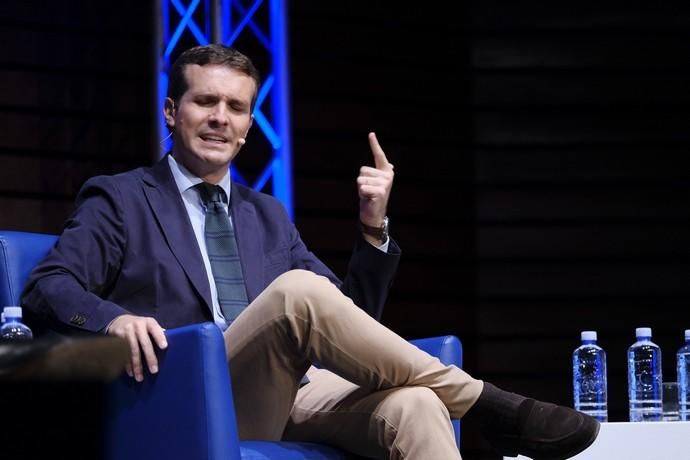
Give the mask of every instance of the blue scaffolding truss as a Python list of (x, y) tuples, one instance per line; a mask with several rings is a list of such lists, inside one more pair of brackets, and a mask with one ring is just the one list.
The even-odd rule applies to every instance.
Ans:
[[(283, 203), (291, 218), (293, 217), (291, 145), (290, 125), (286, 9), (285, 0), (253, 0), (249, 1), (229, 0), (157, 0), (158, 22), (158, 46), (157, 113), (161, 114), (168, 85), (167, 75), (170, 66), (176, 56), (185, 49), (199, 44), (220, 43), (231, 47), (242, 41), (243, 49), (250, 48), (253, 52), (249, 53), (255, 63), (260, 62), (267, 68), (261, 70), (264, 76), (253, 115), (256, 124), (260, 129), (270, 155), (264, 155), (266, 162), (254, 168), (253, 174), (241, 172), (235, 164), (230, 167), (233, 180), (250, 186), (256, 190), (270, 193)], [(157, 125), (160, 140), (168, 134), (162, 114)], [(163, 143), (164, 152), (170, 149), (170, 139)]]

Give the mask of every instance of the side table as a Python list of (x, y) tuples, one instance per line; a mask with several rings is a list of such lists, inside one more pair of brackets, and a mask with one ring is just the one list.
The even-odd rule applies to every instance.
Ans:
[[(637, 460), (690, 460), (690, 422), (613, 422), (609, 423), (602, 423), (599, 435), (595, 441), (587, 450), (571, 458), (575, 460), (610, 460), (614, 459)], [(529, 458), (520, 455), (517, 459), (524, 460)], [(504, 457), (505, 460), (513, 459), (513, 457)]]

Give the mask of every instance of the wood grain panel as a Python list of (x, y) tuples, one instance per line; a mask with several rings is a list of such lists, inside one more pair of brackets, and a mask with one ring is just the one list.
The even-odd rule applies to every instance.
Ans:
[(616, 144), (621, 145), (643, 143), (654, 143), (663, 145), (669, 143), (690, 143), (690, 133), (685, 128), (690, 122), (690, 112), (677, 109), (662, 108), (656, 110), (645, 107), (629, 109), (577, 107), (566, 110), (562, 108), (532, 108), (510, 109), (506, 107), (502, 110), (477, 110), (473, 118), (474, 133), (477, 143), (491, 145), (503, 144), (524, 145)]
[(631, 2), (624, 0), (585, 0), (567, 6), (557, 3), (540, 0), (528, 0), (517, 3), (494, 0), (473, 0), (469, 6), (471, 23), (475, 28), (488, 29), (498, 32), (516, 29), (527, 30), (545, 30), (554, 31), (574, 29), (585, 30), (611, 30), (615, 32), (622, 30), (652, 30), (674, 28), (684, 28), (690, 26), (690, 19), (685, 2), (673, 0), (661, 3)]
[(517, 107), (526, 106), (534, 109), (557, 106), (563, 110), (567, 105), (574, 109), (579, 107), (610, 108), (616, 107), (621, 110), (640, 107), (647, 109), (650, 113), (679, 106), (689, 105), (690, 101), (690, 94), (687, 90), (690, 69), (668, 70), (652, 70), (611, 72), (604, 74), (593, 69), (568, 71), (547, 69), (521, 72), (513, 71), (509, 72), (491, 69), (475, 71), (472, 81), (472, 103), (481, 107), (490, 107), (496, 105), (503, 107)]
[[(404, 253), (383, 322), (408, 337), (456, 332), (464, 340), (466, 369), (509, 389), (565, 404), (571, 404), (570, 359), (580, 329), (596, 326), (609, 353), (611, 420), (626, 417), (624, 354), (638, 323), (649, 322), (668, 356), (680, 343), (680, 333), (688, 321), (690, 247), (687, 240), (690, 211), (689, 135), (690, 17), (686, 3), (668, 2), (643, 4), (609, 0), (568, 5), (540, 0), (520, 2), (476, 1), (460, 5), (460, 14), (452, 14), (444, 7), (420, 8), (387, 1), (323, 2), (309, 0), (290, 3), (290, 54), (292, 70), (296, 219), (305, 242), (341, 275), (350, 253), (357, 210), (354, 182), (359, 167), (370, 160), (365, 133), (375, 129), (397, 170), (390, 210), (393, 234)], [(56, 231), (72, 207), (69, 198), (85, 176), (148, 164), (151, 114), (146, 112), (150, 29), (146, 2), (127, 2), (116, 9), (105, 3), (71, 0), (30, 8), (30, 3), (13, 1), (0, 3), (0, 38), (8, 50), (0, 58), (0, 85), (17, 89), (0, 96), (0, 227)], [(474, 459), (498, 459), (485, 444), (472, 435), (464, 437), (463, 456)], [(266, 150), (254, 137), (239, 160), (254, 168)], [(124, 21), (125, 11), (139, 14)]]
[[(96, 107), (107, 108), (107, 117), (132, 119), (133, 124), (145, 119), (143, 110), (150, 90), (146, 82), (135, 79), (116, 79), (94, 78), (87, 75), (66, 75), (56, 72), (42, 71), (39, 75), (29, 70), (0, 70), (0, 86), (13, 89), (0, 93), (0, 107), (8, 106), (34, 112), (44, 112), (53, 113), (57, 111), (61, 114), (93, 113)], [(65, 92), (56, 92), (55, 87), (64, 88)]]
[(58, 233), (72, 208), (74, 196), (86, 179), (94, 175), (114, 173), (149, 163), (152, 156), (151, 130), (153, 115), (150, 105), (152, 89), (152, 67), (149, 63), (152, 47), (152, 7), (145, 2), (106, 3), (71, 0), (62, 2), (31, 2), (7, 1), (0, 4), (0, 39), (4, 45), (0, 63), (0, 85), (7, 90), (0, 95), (0, 124), (3, 128), (0, 137), (0, 191), (3, 215), (0, 228)]
[[(668, 352), (680, 347), (682, 335), (678, 333), (679, 317), (674, 314), (684, 307), (685, 301), (682, 297), (660, 296), (634, 296), (597, 296), (578, 298), (569, 298), (565, 296), (555, 296), (543, 298), (525, 297), (520, 299), (490, 300), (482, 302), (477, 318), (481, 328), (487, 331), (487, 336), (495, 340), (509, 340), (527, 337), (540, 340), (568, 338), (574, 347), (579, 345), (580, 338), (579, 333), (584, 330), (597, 330), (600, 344), (607, 349), (613, 349), (617, 340), (622, 340), (626, 347), (630, 345), (634, 338), (634, 328), (646, 325), (652, 328), (656, 335), (670, 335), (671, 340)], [(660, 313), (652, 317), (628, 317), (629, 312), (645, 309)], [(624, 367), (626, 362), (620, 363), (614, 359), (613, 366)], [(684, 317), (685, 322), (690, 322), (690, 318)], [(538, 322), (531, 319), (538, 318)]]
[(600, 223), (542, 224), (513, 224), (501, 223), (494, 225), (480, 225), (477, 241), (477, 254), (484, 260), (531, 260), (535, 261), (614, 260), (687, 260), (690, 256), (690, 222), (680, 223), (626, 223), (605, 225)]
[(529, 184), (576, 184), (580, 186), (588, 184), (628, 184), (632, 183), (651, 184), (668, 184), (685, 181), (690, 175), (690, 170), (684, 167), (688, 157), (685, 145), (681, 144), (676, 145), (663, 143), (659, 144), (589, 145), (534, 145), (521, 147), (515, 145), (476, 149), (475, 176), (478, 185)]
[[(589, 262), (576, 259), (570, 262), (556, 263), (526, 263), (518, 260), (501, 263), (482, 263), (479, 268), (478, 285), (478, 296), (483, 297), (508, 297), (519, 298), (525, 296), (543, 297), (558, 296), (572, 297), (623, 296), (637, 296), (666, 295), (690, 297), (690, 266), (686, 260), (665, 263), (661, 262), (630, 261), (625, 263), (601, 261)], [(690, 322), (690, 310), (687, 314)], [(685, 312), (680, 312), (684, 318)]]
[(656, 220), (663, 222), (687, 222), (688, 214), (688, 186), (682, 182), (675, 185), (672, 181), (670, 185), (633, 185), (591, 186), (563, 185), (550, 187), (510, 187), (482, 189), (477, 193), (478, 213), (479, 219), (494, 222), (500, 221), (509, 222), (519, 220), (548, 222), (575, 220), (602, 222), (652, 222)]
[[(668, 357), (680, 344), (680, 335), (690, 322), (688, 281), (690, 254), (687, 238), (690, 210), (690, 162), (687, 158), (690, 67), (687, 60), (690, 19), (687, 5), (673, 2), (656, 5), (616, 1), (582, 2), (570, 6), (538, 0), (509, 4), (492, 0), (470, 3), (472, 96), (471, 97), (477, 266), (476, 333), (468, 344), (476, 354), (468, 363), (479, 375), (513, 390), (572, 406), (570, 357), (583, 329), (596, 329), (609, 357), (609, 414), (612, 421), (627, 420), (625, 351), (633, 340), (634, 328), (649, 324)], [(672, 358), (663, 363), (665, 375), (673, 375)]]
[(611, 73), (616, 74), (623, 70), (646, 72), (652, 70), (668, 70), (688, 69), (688, 63), (676, 58), (681, 55), (686, 55), (690, 50), (690, 45), (685, 39), (688, 33), (684, 30), (653, 30), (646, 33), (636, 29), (622, 30), (609, 29), (593, 30), (581, 30), (535, 29), (524, 32), (488, 33), (477, 32), (473, 39), (472, 65), (479, 70), (501, 69), (510, 74), (518, 71), (552, 69), (562, 72), (570, 72), (585, 69), (589, 71), (596, 69), (604, 74)]
[(46, 115), (37, 115), (13, 110), (0, 112), (0, 124), (7, 129), (0, 140), (0, 148), (14, 150), (34, 150), (44, 152), (53, 152), (58, 156), (65, 152), (67, 157), (73, 154), (80, 156), (90, 154), (95, 156), (104, 154), (112, 156), (116, 155), (126, 158), (145, 158), (149, 155), (147, 150), (149, 144), (142, 144), (142, 140), (148, 139), (149, 129), (145, 123), (131, 123), (127, 121), (111, 119), (108, 113), (94, 113), (91, 119), (87, 113), (76, 115), (53, 113)]

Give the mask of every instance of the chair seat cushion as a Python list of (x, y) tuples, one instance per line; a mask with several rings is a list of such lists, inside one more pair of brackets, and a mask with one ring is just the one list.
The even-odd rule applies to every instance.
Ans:
[(344, 460), (351, 458), (341, 450), (321, 444), (302, 442), (280, 442), (258, 441), (242, 441), (240, 444), (241, 460), (246, 460)]

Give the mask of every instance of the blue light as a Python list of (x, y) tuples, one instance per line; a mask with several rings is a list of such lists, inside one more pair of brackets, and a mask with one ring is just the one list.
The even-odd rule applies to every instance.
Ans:
[(268, 120), (263, 113), (260, 108), (273, 86), (274, 78), (273, 73), (266, 78), (266, 79), (258, 93), (254, 113), (254, 117), (257, 122), (274, 149), (279, 150), (282, 144), (280, 137), (273, 128)]
[(235, 167), (231, 165), (230, 168), (230, 172), (232, 180), (242, 185), (247, 185), (248, 183), (244, 177), (241, 174)]
[(279, 137), (272, 127), (270, 123), (260, 109), (256, 108), (254, 112), (254, 118), (275, 150), (280, 149), (282, 143)]
[[(241, 36), (252, 34), (268, 54), (270, 66), (267, 70), (268, 76), (259, 90), (253, 115), (257, 125), (274, 150), (272, 157), (253, 184), (255, 190), (262, 191), (270, 181), (272, 185), (272, 194), (282, 202), (291, 218), (293, 218), (291, 172), (291, 142), (288, 92), (289, 88), (285, 0), (255, 0), (248, 9), (241, 0), (204, 0), (205, 7), (196, 12), (201, 0), (192, 0), (186, 8), (183, 3), (190, 0), (160, 0), (161, 23), (162, 47), (166, 51), (159, 57), (158, 100), (157, 112), (161, 114), (158, 125), (163, 153), (169, 151), (172, 145), (171, 139), (162, 140), (168, 133), (162, 114), (167, 91), (170, 56), (183, 40), (182, 35), (186, 27), (201, 46), (217, 40), (230, 46)], [(237, 168), (231, 165), (230, 172), (233, 181), (239, 184), (251, 185)], [(259, 25), (264, 23), (265, 13), (269, 16), (268, 30), (265, 34)], [(180, 16), (179, 22), (171, 17), (172, 13), (171, 4)], [(194, 18), (206, 27), (201, 29)], [(214, 11), (219, 14), (217, 18), (211, 17)], [(211, 1), (215, 1), (214, 8), (209, 7)], [(175, 32), (170, 35), (171, 28)], [(270, 107), (265, 103), (270, 101)]]
[(260, 107), (269, 93), (273, 85), (274, 79), (273, 73), (265, 79), (265, 80), (257, 95), (256, 107)]
[(234, 0), (221, 0), (221, 9), (220, 16), (221, 14), (220, 23), (223, 25), (220, 32), (221, 36), (221, 43), (225, 44), (227, 41), (226, 39), (227, 31), (231, 31), (232, 27), (231, 28), (233, 14), (232, 7)]
[(199, 4), (200, 0), (192, 0), (192, 1), (185, 13), (181, 19), (166, 48), (165, 53), (166, 57), (170, 56), (180, 37), (198, 4)]
[(253, 189), (257, 191), (261, 191), (264, 187), (271, 176), (274, 172), (274, 163), (279, 160), (274, 159), (265, 169), (260, 177), (258, 178), (253, 187)]
[(271, 100), (271, 106), (273, 118), (273, 123), (281, 137), (281, 148), (276, 150), (276, 156), (279, 160), (274, 163), (273, 194), (282, 202), (291, 218), (293, 219), (291, 133), (289, 91), (289, 83), (288, 40), (285, 7), (285, 0), (270, 0), (270, 27), (272, 39), (272, 49), (271, 53), (273, 70), (276, 76), (275, 86)]
[[(188, 26), (190, 30), (200, 45), (205, 45), (209, 43), (208, 39), (195, 23), (193, 19), (188, 20)], [(183, 5), (177, 0), (170, 0), (170, 1), (181, 16), (185, 15), (186, 11)]]
[[(270, 43), (268, 39), (265, 35), (255, 23), (253, 20), (250, 20), (248, 24), (255, 36), (261, 43), (266, 49), (270, 51), (271, 49)], [(234, 5), (237, 9), (241, 15), (247, 15), (246, 10), (240, 2), (235, 2)], [(224, 39), (224, 44), (230, 40), (225, 41)]]
[(261, 4), (263, 0), (257, 0), (246, 14), (240, 23), (236, 25), (236, 27), (233, 33), (230, 37), (225, 44), (228, 46), (232, 46), (232, 45), (244, 28), (253, 15)]
[(164, 118), (161, 114), (163, 113), (163, 106), (167, 91), (168, 83), (168, 75), (164, 72), (159, 73), (158, 90), (158, 104), (157, 111), (159, 119), (159, 131), (161, 134), (165, 133), (160, 141), (160, 151), (161, 155), (167, 153), (172, 147), (172, 141), (171, 137), (167, 137), (168, 130)]

